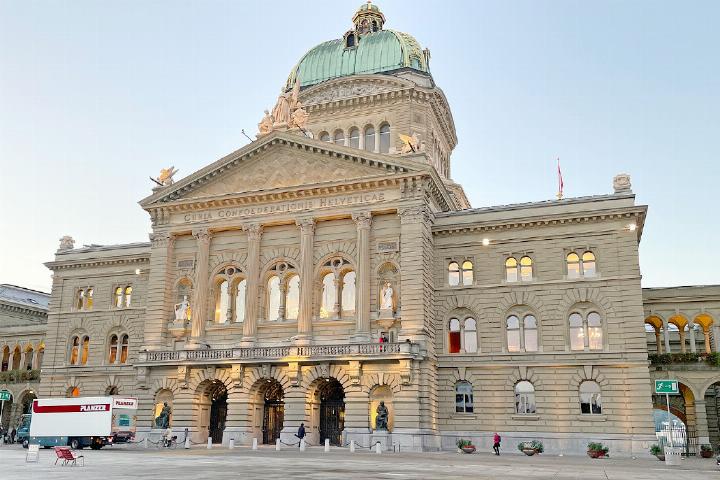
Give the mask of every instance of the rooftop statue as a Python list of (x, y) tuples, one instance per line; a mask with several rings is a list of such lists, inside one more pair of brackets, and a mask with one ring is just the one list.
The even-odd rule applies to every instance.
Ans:
[(172, 177), (176, 174), (178, 170), (173, 166), (167, 168), (161, 169), (159, 176), (156, 178), (150, 177), (152, 181), (153, 181), (157, 184), (162, 187), (171, 185), (175, 182)]

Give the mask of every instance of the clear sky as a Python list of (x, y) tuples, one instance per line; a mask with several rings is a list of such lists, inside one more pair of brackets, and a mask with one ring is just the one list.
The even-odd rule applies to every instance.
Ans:
[[(720, 2), (511, 0), (481, 1), (377, 0), (390, 28), (411, 33), (432, 52), (431, 71), (450, 101), (460, 141), (452, 156), (452, 177), (463, 184), (474, 207), (550, 199), (556, 192), (555, 157), (561, 157), (566, 197), (610, 193), (614, 174), (629, 172), (638, 202), (650, 206), (640, 252), (644, 287), (720, 283), (716, 253), (720, 231), (717, 190), (720, 177), (720, 65), (718, 61)], [(41, 263), (52, 259), (61, 235), (70, 234), (82, 245), (148, 241), (149, 217), (136, 203), (151, 191), (149, 177), (170, 164), (179, 168), (178, 179), (248, 143), (240, 129), (253, 135), (264, 108), (271, 108), (292, 67), (309, 47), (344, 34), (361, 0), (285, 1), (70, 0), (64, 1), (0, 0), (0, 281), (49, 291), (50, 273)]]

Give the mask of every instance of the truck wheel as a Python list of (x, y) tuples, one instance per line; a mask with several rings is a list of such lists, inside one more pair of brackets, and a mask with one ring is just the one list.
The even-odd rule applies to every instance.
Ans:
[(70, 448), (74, 450), (78, 450), (80, 447), (80, 443), (78, 439), (72, 438), (74, 439), (71, 439), (69, 444)]
[(25, 448), (27, 449), (29, 445), (29, 441), (28, 439), (24, 439), (22, 443), (23, 448)]

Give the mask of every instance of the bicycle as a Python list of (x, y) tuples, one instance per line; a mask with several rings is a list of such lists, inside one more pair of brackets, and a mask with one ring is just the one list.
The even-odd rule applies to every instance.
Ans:
[(169, 439), (163, 438), (158, 442), (157, 447), (160, 448), (168, 448), (173, 449), (177, 448), (178, 444), (177, 439), (178, 437), (175, 435)]

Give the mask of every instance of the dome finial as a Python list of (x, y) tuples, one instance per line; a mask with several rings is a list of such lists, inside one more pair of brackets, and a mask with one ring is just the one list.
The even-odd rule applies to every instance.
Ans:
[(368, 0), (366, 4), (361, 5), (354, 15), (352, 20), (355, 26), (355, 31), (360, 34), (375, 32), (382, 30), (385, 22), (385, 17), (376, 5), (373, 4), (371, 0)]

